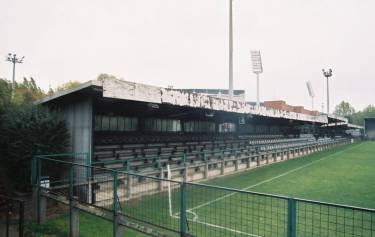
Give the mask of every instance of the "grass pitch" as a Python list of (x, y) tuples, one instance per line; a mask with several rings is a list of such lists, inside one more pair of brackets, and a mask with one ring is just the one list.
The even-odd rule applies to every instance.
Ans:
[[(334, 150), (316, 153), (308, 156), (266, 166), (238, 174), (218, 178), (207, 182), (209, 184), (246, 190), (314, 200), (343, 204), (369, 208), (375, 208), (375, 172), (375, 142), (364, 142), (338, 148)], [(253, 187), (245, 189), (250, 186)]]
[[(227, 176), (223, 176), (204, 182), (205, 184), (233, 188), (245, 191), (259, 192), (313, 200), (371, 208), (375, 208), (375, 151), (375, 142), (365, 142), (341, 147), (330, 151), (316, 153), (308, 156), (290, 160)], [(187, 194), (188, 226), (190, 233), (199, 236), (286, 236), (286, 212), (289, 204), (283, 199), (253, 195), (206, 187), (187, 185)], [(369, 230), (375, 227), (375, 216), (335, 208), (323, 207), (304, 203), (300, 203), (297, 215), (300, 220), (298, 232), (298, 236), (375, 236), (374, 232)], [(172, 216), (170, 216), (167, 192), (142, 198), (131, 202), (124, 203), (124, 212), (134, 217), (152, 222), (173, 229), (179, 229), (179, 219), (180, 193), (178, 189), (172, 192)], [(102, 223), (91, 217), (85, 215), (81, 220), (80, 226), (82, 236), (110, 236), (111, 223)], [(67, 223), (68, 218), (51, 220), (48, 225), (53, 226), (57, 223)], [(131, 231), (127, 236), (142, 236)]]

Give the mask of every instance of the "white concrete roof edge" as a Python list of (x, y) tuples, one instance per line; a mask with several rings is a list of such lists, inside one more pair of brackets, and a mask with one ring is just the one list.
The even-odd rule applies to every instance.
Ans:
[(178, 106), (183, 106), (229, 112), (263, 116), (267, 117), (282, 118), (294, 120), (322, 123), (328, 123), (328, 119), (327, 115), (321, 115), (315, 116), (292, 112), (261, 107), (258, 109), (254, 106), (242, 102), (195, 93), (184, 92), (177, 90), (122, 80), (109, 78), (103, 81), (95, 80), (88, 81), (73, 89), (60, 92), (52, 96), (45, 98), (35, 103), (38, 104), (42, 104), (91, 86), (101, 87), (103, 90), (103, 97), (122, 99), (161, 104), (170, 104)]

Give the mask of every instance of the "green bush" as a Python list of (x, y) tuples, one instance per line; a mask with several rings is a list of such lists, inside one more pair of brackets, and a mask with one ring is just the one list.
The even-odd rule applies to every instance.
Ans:
[(31, 159), (34, 154), (45, 154), (60, 153), (65, 151), (68, 144), (69, 135), (64, 121), (55, 113), (50, 111), (46, 108), (40, 106), (28, 105), (24, 105), (18, 106), (10, 103), (8, 106), (0, 111), (0, 172), (5, 180), (6, 186), (12, 191), (20, 191), (24, 192), (30, 190), (30, 175)]

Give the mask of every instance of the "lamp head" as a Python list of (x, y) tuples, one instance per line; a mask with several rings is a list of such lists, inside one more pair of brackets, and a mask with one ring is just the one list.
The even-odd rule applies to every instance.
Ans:
[(328, 69), (327, 71), (323, 69), (322, 68), (323, 75), (326, 77), (331, 77), (332, 76), (332, 72), (333, 70), (332, 69)]

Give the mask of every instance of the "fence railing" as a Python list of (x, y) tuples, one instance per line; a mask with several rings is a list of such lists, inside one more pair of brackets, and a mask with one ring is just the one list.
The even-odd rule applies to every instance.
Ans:
[[(39, 196), (52, 197), (67, 203), (77, 202), (81, 205), (76, 208), (91, 206), (102, 212), (96, 211), (92, 214), (102, 213), (112, 220), (115, 228), (118, 224), (118, 220), (122, 218), (124, 225), (132, 226), (139, 225), (174, 234), (184, 236), (286, 236), (291, 237), (342, 236), (369, 237), (375, 236), (375, 210), (369, 209), (267, 194), (201, 184), (163, 178), (171, 176), (167, 169), (161, 177), (154, 177), (69, 162), (46, 156), (36, 156), (34, 160), (35, 164), (35, 185), (38, 189)], [(53, 171), (47, 168), (56, 167)], [(99, 173), (96, 175), (86, 175)]]

